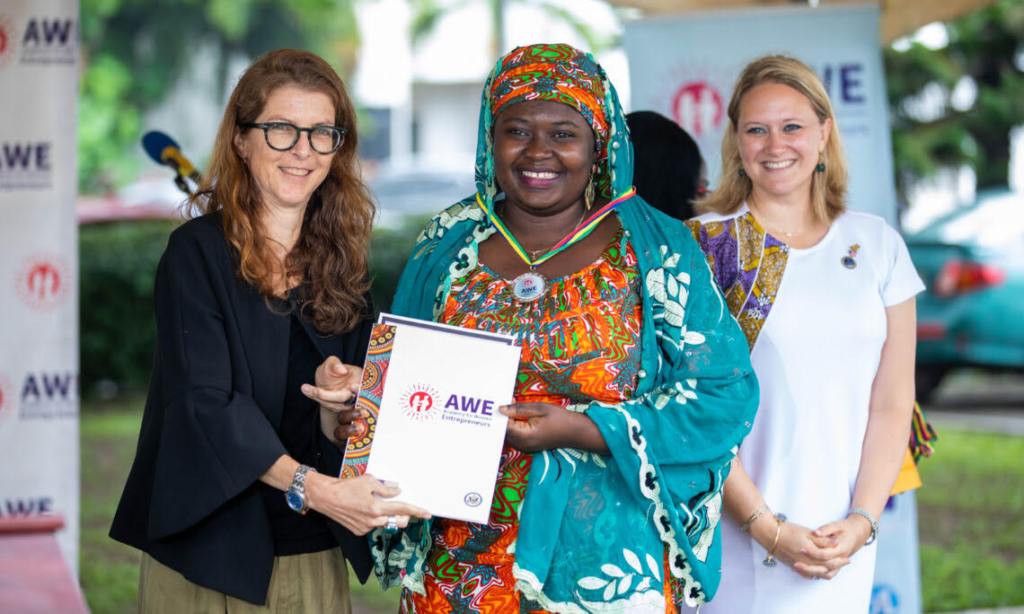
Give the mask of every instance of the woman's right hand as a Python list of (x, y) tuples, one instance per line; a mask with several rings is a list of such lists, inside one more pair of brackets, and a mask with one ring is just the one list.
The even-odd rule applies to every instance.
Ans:
[(301, 388), (302, 393), (309, 398), (319, 403), (322, 408), (336, 413), (342, 410), (351, 408), (358, 396), (362, 377), (362, 368), (352, 365), (345, 365), (336, 356), (329, 356), (316, 370), (314, 378), (315, 385), (303, 384)]
[(373, 529), (384, 526), (389, 516), (393, 516), (399, 528), (405, 528), (408, 524), (411, 516), (426, 519), (431, 517), (430, 513), (418, 507), (405, 503), (387, 500), (401, 493), (398, 488), (385, 485), (369, 474), (343, 480), (312, 472), (306, 476), (306, 492), (311, 508), (344, 526), (357, 535), (364, 535)]
[[(782, 524), (774, 557), (807, 579), (832, 579), (838, 574), (841, 568), (850, 563), (850, 559), (840, 554), (838, 543), (832, 538), (815, 536), (810, 528), (788, 521)], [(775, 541), (776, 534), (779, 530), (777, 521), (773, 516), (765, 514), (750, 529), (753, 537), (765, 550), (770, 550)]]

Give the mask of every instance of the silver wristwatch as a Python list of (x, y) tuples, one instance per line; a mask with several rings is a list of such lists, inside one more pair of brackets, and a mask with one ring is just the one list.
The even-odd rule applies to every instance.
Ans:
[(308, 472), (315, 472), (317, 471), (309, 466), (300, 464), (294, 475), (292, 482), (285, 494), (286, 501), (289, 508), (298, 513), (305, 515), (309, 508), (308, 501), (305, 492), (305, 479)]

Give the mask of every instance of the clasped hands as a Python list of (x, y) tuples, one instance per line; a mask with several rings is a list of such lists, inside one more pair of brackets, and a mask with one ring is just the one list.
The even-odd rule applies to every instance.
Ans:
[[(835, 577), (867, 540), (871, 531), (870, 523), (860, 516), (854, 515), (825, 525), (814, 530), (792, 522), (783, 522), (774, 556), (805, 578), (830, 580)], [(751, 535), (766, 551), (771, 549), (779, 528), (776, 519), (770, 514), (763, 514), (750, 528)]]

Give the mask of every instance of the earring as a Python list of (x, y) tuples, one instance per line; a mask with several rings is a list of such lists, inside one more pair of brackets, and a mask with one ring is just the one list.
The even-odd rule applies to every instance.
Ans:
[(741, 167), (738, 171), (738, 176), (742, 178), (742, 177), (746, 177), (746, 173), (744, 169)]
[(587, 212), (589, 212), (593, 203), (595, 195), (595, 190), (593, 178), (593, 174), (591, 174), (584, 195), (585, 208)]
[(819, 160), (817, 165), (816, 166), (815, 170), (820, 173), (824, 172), (826, 168), (826, 167), (823, 160), (823, 154), (819, 154)]

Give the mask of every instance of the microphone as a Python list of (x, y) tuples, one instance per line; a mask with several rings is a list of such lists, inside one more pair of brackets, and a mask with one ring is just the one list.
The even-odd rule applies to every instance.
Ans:
[(170, 137), (161, 131), (150, 131), (143, 136), (142, 141), (143, 148), (150, 157), (159, 164), (170, 167), (176, 172), (175, 183), (186, 193), (191, 193), (182, 177), (188, 177), (198, 184), (201, 180), (200, 173), (181, 151), (179, 145)]

